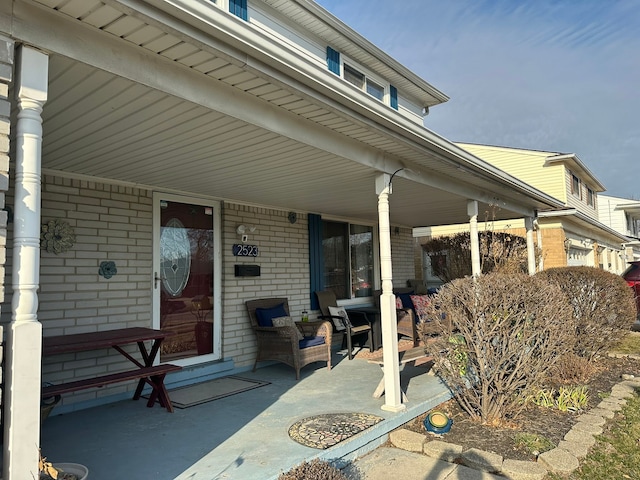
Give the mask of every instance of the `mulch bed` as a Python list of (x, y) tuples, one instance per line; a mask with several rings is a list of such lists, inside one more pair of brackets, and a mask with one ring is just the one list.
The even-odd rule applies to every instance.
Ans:
[[(579, 414), (561, 412), (555, 409), (530, 406), (516, 418), (512, 428), (498, 428), (471, 421), (467, 413), (462, 410), (455, 400), (451, 400), (437, 407), (448, 414), (454, 421), (452, 429), (441, 437), (442, 441), (462, 445), (464, 449), (475, 448), (499, 454), (506, 459), (521, 460), (535, 460), (535, 456), (523, 448), (516, 448), (515, 436), (521, 432), (541, 435), (557, 445), (576, 422)], [(599, 370), (587, 384), (589, 393), (589, 404), (585, 411), (595, 407), (602, 399), (601, 394), (608, 394), (613, 386), (622, 381), (621, 374), (630, 374), (640, 377), (640, 360), (628, 358), (606, 358), (598, 360)], [(422, 434), (426, 433), (423, 424), (426, 414), (413, 420), (402, 427)]]

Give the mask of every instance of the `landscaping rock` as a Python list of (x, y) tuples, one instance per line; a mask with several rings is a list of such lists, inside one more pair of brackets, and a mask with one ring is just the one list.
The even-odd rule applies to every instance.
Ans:
[(563, 440), (559, 442), (558, 447), (569, 452), (574, 456), (579, 459), (586, 457), (589, 451), (590, 447), (584, 443), (580, 443)]
[(550, 471), (555, 473), (564, 474), (570, 474), (579, 467), (578, 459), (566, 450), (560, 448), (556, 448), (543, 453), (538, 458), (538, 462)]
[(605, 400), (604, 400), (597, 405), (597, 408), (601, 408), (610, 410), (616, 412), (621, 410), (624, 403), (624, 401), (613, 399), (615, 398), (609, 398)]
[(429, 442), (426, 442), (423, 447), (423, 452), (430, 457), (449, 462), (454, 463), (460, 458), (463, 451), (463, 447), (459, 445), (437, 440)]
[[(603, 433), (603, 428), (587, 420), (588, 421), (580, 421), (573, 426), (571, 430), (575, 430), (579, 432), (583, 432), (586, 434), (594, 435), (599, 435)], [(597, 418), (602, 418), (601, 416)]]
[(590, 416), (591, 415), (595, 415), (600, 416), (607, 419), (611, 419), (614, 418), (615, 414), (612, 410), (605, 409), (599, 408), (594, 408), (589, 411)]
[(547, 469), (542, 465), (535, 462), (512, 460), (506, 459), (508, 460), (504, 460), (501, 473), (511, 480), (541, 480), (547, 475)]
[(585, 445), (589, 447), (593, 446), (596, 442), (595, 438), (592, 436), (576, 430), (571, 430), (564, 436), (564, 440), (567, 441), (581, 444)]
[(423, 453), (423, 445), (426, 440), (426, 436), (406, 429), (401, 429), (390, 432), (389, 439), (395, 447), (408, 451)]
[(635, 389), (632, 387), (626, 387), (621, 385), (617, 385), (612, 388), (611, 394), (610, 398), (627, 399), (635, 397)]
[(466, 466), (487, 472), (498, 472), (502, 470), (503, 457), (494, 453), (481, 450), (475, 448), (471, 448), (463, 452), (460, 458), (461, 463)]
[(578, 422), (589, 423), (596, 426), (603, 426), (606, 422), (605, 418), (601, 416), (595, 415), (590, 412), (588, 413), (584, 414), (577, 417)]

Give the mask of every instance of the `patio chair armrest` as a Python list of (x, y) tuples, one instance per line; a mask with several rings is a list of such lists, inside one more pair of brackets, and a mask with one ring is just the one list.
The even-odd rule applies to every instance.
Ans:
[(323, 320), (319, 320), (319, 321), (301, 322), (297, 324), (300, 328), (305, 336), (323, 336), (329, 339), (332, 335), (333, 329), (331, 323), (327, 321)]

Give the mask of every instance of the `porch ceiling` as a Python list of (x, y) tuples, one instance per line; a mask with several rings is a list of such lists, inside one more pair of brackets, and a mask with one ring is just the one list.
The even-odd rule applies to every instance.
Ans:
[[(550, 204), (542, 195), (533, 200), (520, 188), (513, 189), (513, 178), (498, 182), (488, 166), (467, 154), (466, 161), (453, 145), (418, 126), (409, 124), (364, 94), (339, 81), (336, 88), (348, 90), (344, 96), (298, 73), (303, 66), (285, 72), (273, 69), (282, 59), (270, 58), (270, 64), (262, 63), (268, 56), (266, 38), (259, 42), (263, 51), (251, 51), (255, 59), (236, 60), (233, 50), (223, 51), (221, 39), (209, 37), (207, 46), (195, 33), (226, 35), (198, 24), (199, 31), (184, 23), (161, 26), (149, 10), (132, 15), (117, 2), (68, 2), (61, 0), (35, 0), (39, 6), (17, 3), (15, 13), (43, 26), (22, 32), (17, 21), (15, 34), (32, 44), (46, 46), (50, 53), (49, 98), (43, 112), (43, 169), (114, 180), (151, 187), (285, 209), (374, 221), (378, 220), (375, 178), (382, 172), (392, 172), (401, 167), (408, 169), (395, 179), (390, 211), (392, 224), (414, 227), (467, 222), (467, 198), (486, 199), (479, 212), (491, 211), (490, 203), (545, 209)], [(69, 39), (48, 36), (46, 27), (51, 20), (66, 23)], [(496, 218), (513, 218), (523, 215), (504, 208), (496, 211)], [(281, 121), (302, 127), (292, 136)], [(249, 113), (238, 111), (238, 104), (255, 106)], [(208, 21), (224, 13), (214, 8)], [(138, 57), (145, 65), (132, 65)], [(77, 38), (83, 38), (85, 45), (78, 45)]]

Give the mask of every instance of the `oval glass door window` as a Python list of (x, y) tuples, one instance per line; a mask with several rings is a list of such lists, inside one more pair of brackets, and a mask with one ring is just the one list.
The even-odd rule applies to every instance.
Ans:
[(171, 218), (162, 229), (160, 237), (161, 271), (161, 276), (164, 287), (169, 294), (174, 297), (179, 296), (187, 284), (189, 279), (191, 266), (191, 246), (187, 231), (183, 224), (176, 218)]

